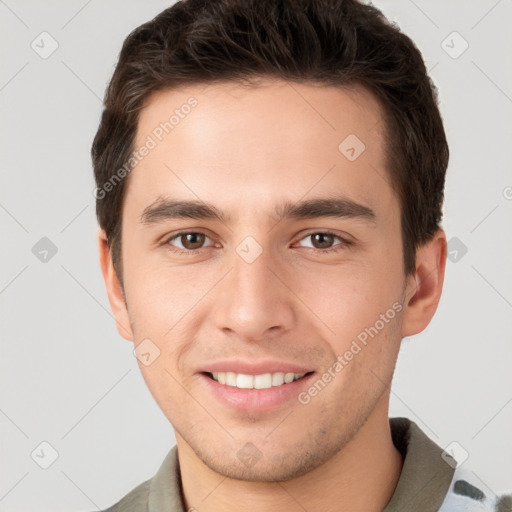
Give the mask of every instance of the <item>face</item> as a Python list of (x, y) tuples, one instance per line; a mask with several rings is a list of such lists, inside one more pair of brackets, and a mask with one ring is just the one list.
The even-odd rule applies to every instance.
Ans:
[(125, 337), (139, 347), (139, 366), (153, 396), (175, 429), (178, 442), (185, 443), (206, 466), (225, 476), (248, 480), (277, 481), (301, 475), (329, 459), (348, 443), (387, 395), (402, 334), (404, 299), (408, 283), (404, 275), (399, 202), (388, 179), (383, 146), (383, 124), (378, 103), (369, 92), (267, 80), (255, 87), (226, 83), (160, 92), (150, 98), (140, 116), (135, 148), (149, 147), (129, 176), (122, 212), (122, 255), (126, 311), (117, 310), (117, 321), (128, 323)]

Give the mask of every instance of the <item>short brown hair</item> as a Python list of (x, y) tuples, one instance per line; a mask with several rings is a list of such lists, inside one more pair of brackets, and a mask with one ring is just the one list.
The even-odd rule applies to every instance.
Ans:
[[(414, 273), (416, 249), (428, 241), (439, 227), (442, 216), (443, 191), (449, 152), (441, 116), (438, 107), (437, 89), (428, 75), (420, 52), (412, 41), (394, 25), (373, 5), (349, 0), (182, 0), (130, 33), (124, 42), (115, 71), (106, 91), (101, 122), (92, 146), (92, 156), (97, 189), (96, 211), (100, 226), (105, 230), (117, 274), (122, 284), (121, 238), (121, 210), (126, 182), (125, 176), (112, 187), (112, 178), (127, 162), (133, 149), (140, 109), (151, 93), (187, 84), (208, 83), (227, 80), (242, 81), (264, 77), (345, 87), (362, 86), (374, 94), (383, 108), (386, 134), (387, 170), (400, 203), (405, 274)], [(107, 198), (103, 187), (110, 181)]]

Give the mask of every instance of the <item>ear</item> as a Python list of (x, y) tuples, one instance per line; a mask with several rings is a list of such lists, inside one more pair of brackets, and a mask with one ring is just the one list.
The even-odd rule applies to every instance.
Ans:
[(117, 330), (122, 337), (129, 341), (133, 341), (134, 338), (123, 291), (112, 263), (111, 252), (108, 244), (106, 235), (104, 229), (99, 229), (98, 234), (98, 241), (101, 271), (102, 272), (111, 309), (115, 318)]
[(417, 249), (416, 256), (416, 272), (408, 277), (407, 281), (402, 329), (402, 336), (405, 337), (417, 334), (424, 330), (430, 322), (437, 308), (441, 296), (444, 279), (447, 253), (446, 235), (443, 230), (438, 230), (430, 241)]

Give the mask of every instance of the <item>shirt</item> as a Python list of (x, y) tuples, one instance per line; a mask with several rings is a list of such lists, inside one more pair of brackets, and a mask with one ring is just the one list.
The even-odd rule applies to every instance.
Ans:
[[(512, 494), (498, 496), (483, 492), (475, 474), (463, 466), (457, 467), (455, 459), (435, 443), (412, 421), (406, 418), (389, 418), (392, 440), (395, 446), (402, 455), (403, 467), (395, 490), (383, 512), (512, 512)], [(186, 512), (182, 492), (177, 447), (173, 446), (154, 477), (142, 483), (104, 512)]]

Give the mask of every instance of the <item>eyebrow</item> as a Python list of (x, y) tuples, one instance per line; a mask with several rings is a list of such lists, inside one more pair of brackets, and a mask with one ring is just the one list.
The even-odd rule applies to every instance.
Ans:
[[(283, 202), (275, 208), (275, 214), (281, 219), (312, 219), (324, 217), (341, 218), (356, 218), (374, 223), (376, 219), (376, 214), (371, 208), (345, 198), (324, 198), (300, 201), (296, 203), (288, 202)], [(145, 208), (141, 216), (140, 223), (147, 225), (157, 224), (168, 220), (177, 219), (216, 220), (226, 224), (232, 219), (213, 205), (204, 201), (194, 200), (179, 200), (160, 197), (154, 202)]]

